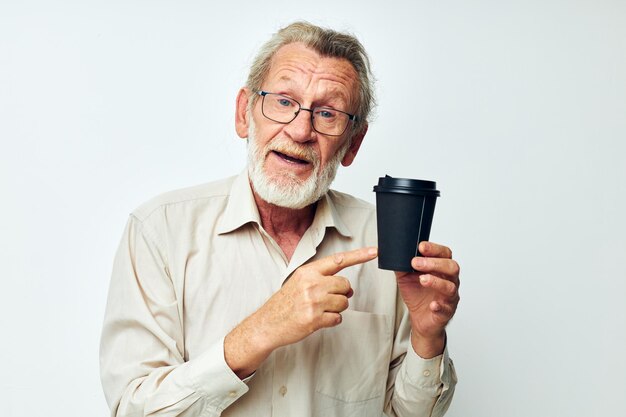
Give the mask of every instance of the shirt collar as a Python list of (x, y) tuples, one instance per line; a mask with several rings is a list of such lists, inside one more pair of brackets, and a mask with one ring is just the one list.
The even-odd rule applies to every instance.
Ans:
[(248, 179), (247, 169), (234, 178), (231, 188), (227, 205), (217, 227), (218, 234), (231, 232), (250, 222), (255, 222), (260, 225), (261, 224), (260, 217)]
[[(234, 179), (230, 192), (229, 199), (222, 217), (219, 222), (217, 229), (218, 234), (222, 234), (231, 232), (250, 222), (254, 222), (261, 225), (260, 217), (249, 182), (247, 170), (245, 170)], [(320, 200), (317, 207), (314, 220), (311, 227), (320, 230), (330, 227), (335, 228), (339, 233), (345, 237), (351, 237), (352, 235), (350, 231), (343, 221), (329, 193), (326, 193)]]
[(331, 227), (335, 228), (343, 237), (352, 237), (351, 232), (343, 221), (332, 199), (332, 191), (327, 193), (319, 200), (314, 220), (312, 226), (313, 227), (317, 226), (319, 229)]

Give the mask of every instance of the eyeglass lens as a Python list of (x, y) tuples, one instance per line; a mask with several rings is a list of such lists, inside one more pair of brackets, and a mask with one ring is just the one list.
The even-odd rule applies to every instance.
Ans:
[(303, 109), (297, 101), (286, 96), (272, 93), (267, 93), (263, 96), (262, 107), (262, 111), (265, 117), (277, 122), (287, 124), (294, 120), (297, 116), (300, 110), (310, 111), (312, 115), (313, 128), (318, 132), (322, 134), (336, 136), (343, 134), (349, 121), (349, 115), (343, 112), (327, 107), (316, 107), (312, 109)]

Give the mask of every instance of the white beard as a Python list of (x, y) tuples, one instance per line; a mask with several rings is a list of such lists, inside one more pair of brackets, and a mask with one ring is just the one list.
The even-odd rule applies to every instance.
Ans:
[[(293, 209), (301, 209), (318, 201), (329, 189), (331, 184), (335, 177), (339, 164), (347, 152), (351, 141), (347, 140), (337, 151), (335, 155), (330, 159), (325, 167), (320, 170), (320, 161), (319, 156), (312, 147), (296, 143), (283, 137), (277, 138), (269, 142), (263, 149), (259, 148), (255, 137), (256, 131), (251, 115), (248, 136), (248, 174), (254, 190), (264, 201), (277, 206)], [(273, 150), (299, 156), (313, 164), (313, 171), (307, 179), (301, 180), (294, 174), (288, 171), (284, 171), (268, 176), (265, 171), (265, 163), (267, 155)]]

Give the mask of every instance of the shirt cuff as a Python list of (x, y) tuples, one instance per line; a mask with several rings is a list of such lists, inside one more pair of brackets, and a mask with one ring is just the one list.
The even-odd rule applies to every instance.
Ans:
[(397, 377), (395, 391), (395, 409), (400, 411), (397, 415), (412, 415), (420, 403), (424, 410), (428, 409), (428, 416), (442, 417), (448, 408), (452, 399), (457, 379), (452, 361), (448, 355), (447, 345), (442, 354), (430, 359), (424, 359), (418, 356), (409, 342), (409, 345), (403, 363)]
[(412, 385), (420, 388), (420, 390), (428, 392), (433, 398), (441, 394), (442, 377), (444, 373), (445, 361), (448, 356), (447, 347), (444, 349), (444, 353), (435, 357), (428, 359), (424, 359), (417, 355), (410, 343), (404, 360), (405, 364), (403, 371), (405, 380)]
[(221, 338), (200, 356), (189, 361), (187, 368), (189, 380), (194, 388), (207, 400), (208, 405), (220, 413), (248, 391), (248, 387), (246, 383), (254, 374), (242, 381), (232, 370), (227, 364), (224, 357), (224, 338)]

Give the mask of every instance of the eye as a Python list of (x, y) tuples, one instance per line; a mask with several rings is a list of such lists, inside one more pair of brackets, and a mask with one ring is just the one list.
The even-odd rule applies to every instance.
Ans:
[(318, 116), (325, 119), (331, 119), (335, 117), (336, 117), (336, 111), (326, 108), (322, 108), (317, 110), (315, 113), (317, 117)]
[(288, 107), (293, 105), (293, 103), (292, 101), (288, 99), (283, 97), (279, 97), (278, 100), (277, 99), (279, 105), (284, 107)]

